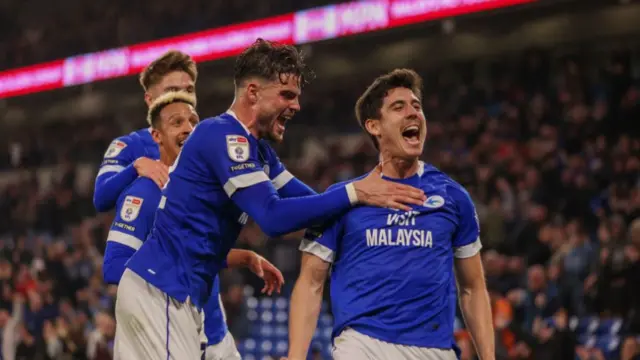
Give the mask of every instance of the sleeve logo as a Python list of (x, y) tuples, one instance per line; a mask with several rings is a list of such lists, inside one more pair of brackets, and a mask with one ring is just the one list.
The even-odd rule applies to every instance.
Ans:
[(135, 220), (138, 216), (143, 202), (143, 198), (132, 196), (126, 196), (126, 197), (123, 203), (122, 208), (120, 212), (120, 216), (123, 221), (130, 222)]
[(230, 159), (236, 162), (246, 162), (249, 158), (249, 143), (247, 138), (243, 136), (235, 135), (227, 135), (226, 138), (228, 155)]
[(104, 155), (104, 158), (111, 158), (115, 157), (120, 154), (123, 149), (127, 147), (127, 145), (125, 142), (118, 140), (114, 140), (110, 145), (106, 151)]

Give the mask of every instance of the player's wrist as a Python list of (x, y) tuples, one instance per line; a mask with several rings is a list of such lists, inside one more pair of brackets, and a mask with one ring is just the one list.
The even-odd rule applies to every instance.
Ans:
[(355, 205), (359, 203), (359, 198), (358, 194), (357, 189), (354, 183), (350, 183), (345, 186), (345, 189), (351, 205)]

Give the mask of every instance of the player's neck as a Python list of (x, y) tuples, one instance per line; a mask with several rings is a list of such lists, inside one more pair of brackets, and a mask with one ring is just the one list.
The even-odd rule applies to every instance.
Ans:
[(240, 123), (257, 139), (258, 139), (258, 131), (256, 127), (257, 122), (256, 119), (257, 117), (255, 113), (251, 108), (252, 107), (244, 106), (239, 100), (235, 100), (232, 104), (229, 109)]
[(168, 152), (163, 150), (161, 146), (160, 148), (160, 162), (169, 167), (171, 167), (177, 156), (173, 156), (168, 153)]
[(418, 158), (409, 159), (397, 158), (393, 158), (386, 160), (381, 158), (382, 164), (382, 173), (387, 177), (392, 178), (403, 179), (408, 178), (415, 175), (418, 171), (419, 167), (419, 162)]

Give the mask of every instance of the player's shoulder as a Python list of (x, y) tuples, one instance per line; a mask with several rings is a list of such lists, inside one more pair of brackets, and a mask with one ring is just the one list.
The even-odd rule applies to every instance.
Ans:
[(105, 159), (113, 158), (117, 157), (124, 152), (130, 151), (132, 147), (136, 147), (137, 141), (132, 137), (131, 133), (127, 135), (123, 135), (112, 140), (104, 154)]
[(132, 200), (137, 199), (135, 202), (141, 206), (144, 202), (151, 203), (151, 207), (155, 208), (161, 196), (161, 190), (151, 179), (144, 177), (138, 177), (129, 187), (122, 192), (121, 199), (121, 203), (123, 204), (127, 203), (128, 198), (130, 203)]
[(238, 120), (237, 120), (232, 116), (226, 113), (224, 113), (219, 115), (201, 120), (197, 127), (207, 131), (216, 132), (219, 134), (227, 135), (228, 134), (247, 135), (247, 131), (243, 127)]
[(421, 176), (424, 182), (444, 188), (447, 193), (457, 201), (462, 201), (471, 198), (465, 187), (450, 176), (431, 164), (421, 162), (422, 168), (422, 172)]
[(228, 140), (239, 140), (240, 142), (249, 143), (247, 131), (244, 128), (235, 118), (228, 114), (225, 113), (220, 115), (201, 120), (189, 138), (194, 138), (193, 142), (202, 143), (202, 142), (224, 145)]

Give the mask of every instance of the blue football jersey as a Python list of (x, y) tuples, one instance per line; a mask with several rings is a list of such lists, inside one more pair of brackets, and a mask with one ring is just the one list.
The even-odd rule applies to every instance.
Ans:
[(308, 226), (349, 208), (353, 202), (348, 190), (344, 187), (332, 192), (300, 198), (280, 199), (278, 191), (288, 188), (293, 178), (284, 168), (266, 141), (256, 139), (230, 112), (219, 116), (201, 121), (186, 141), (173, 167), (156, 215), (156, 221), (148, 239), (128, 263), (128, 267), (154, 286), (180, 302), (184, 302), (188, 299), (198, 307), (202, 307), (208, 299), (215, 275), (226, 266), (226, 257), (250, 215), (267, 234), (275, 235), (291, 232)]
[(413, 206), (411, 211), (405, 212), (365, 206), (354, 208), (333, 222), (321, 232), (308, 231), (300, 249), (331, 263), (330, 291), (334, 321), (333, 338), (348, 327), (379, 340), (402, 345), (448, 349), (455, 348), (453, 335), (456, 306), (456, 289), (453, 265), (454, 257), (463, 258), (473, 256), (480, 250), (479, 225), (473, 203), (465, 189), (434, 167), (421, 162), (418, 174), (406, 179), (388, 179), (423, 189), (428, 199), (420, 206)]
[(158, 146), (154, 141), (149, 128), (145, 128), (118, 138), (112, 141), (105, 153), (97, 175), (94, 194), (94, 204), (98, 211), (107, 211), (113, 208), (122, 191), (128, 187), (137, 176), (136, 172), (132, 165), (135, 160), (141, 157), (147, 157), (158, 161), (160, 157)]
[[(153, 181), (147, 178), (139, 177), (128, 189), (124, 191), (118, 200), (115, 217), (109, 232), (107, 246), (105, 251), (103, 271), (106, 283), (118, 284), (125, 269), (125, 264), (130, 258), (143, 244), (152, 228), (156, 211), (161, 198), (161, 191)], [(209, 345), (217, 344), (223, 339), (227, 332), (227, 328), (221, 305), (219, 301), (219, 280), (216, 276), (210, 299), (204, 307), (205, 320), (204, 328)]]

